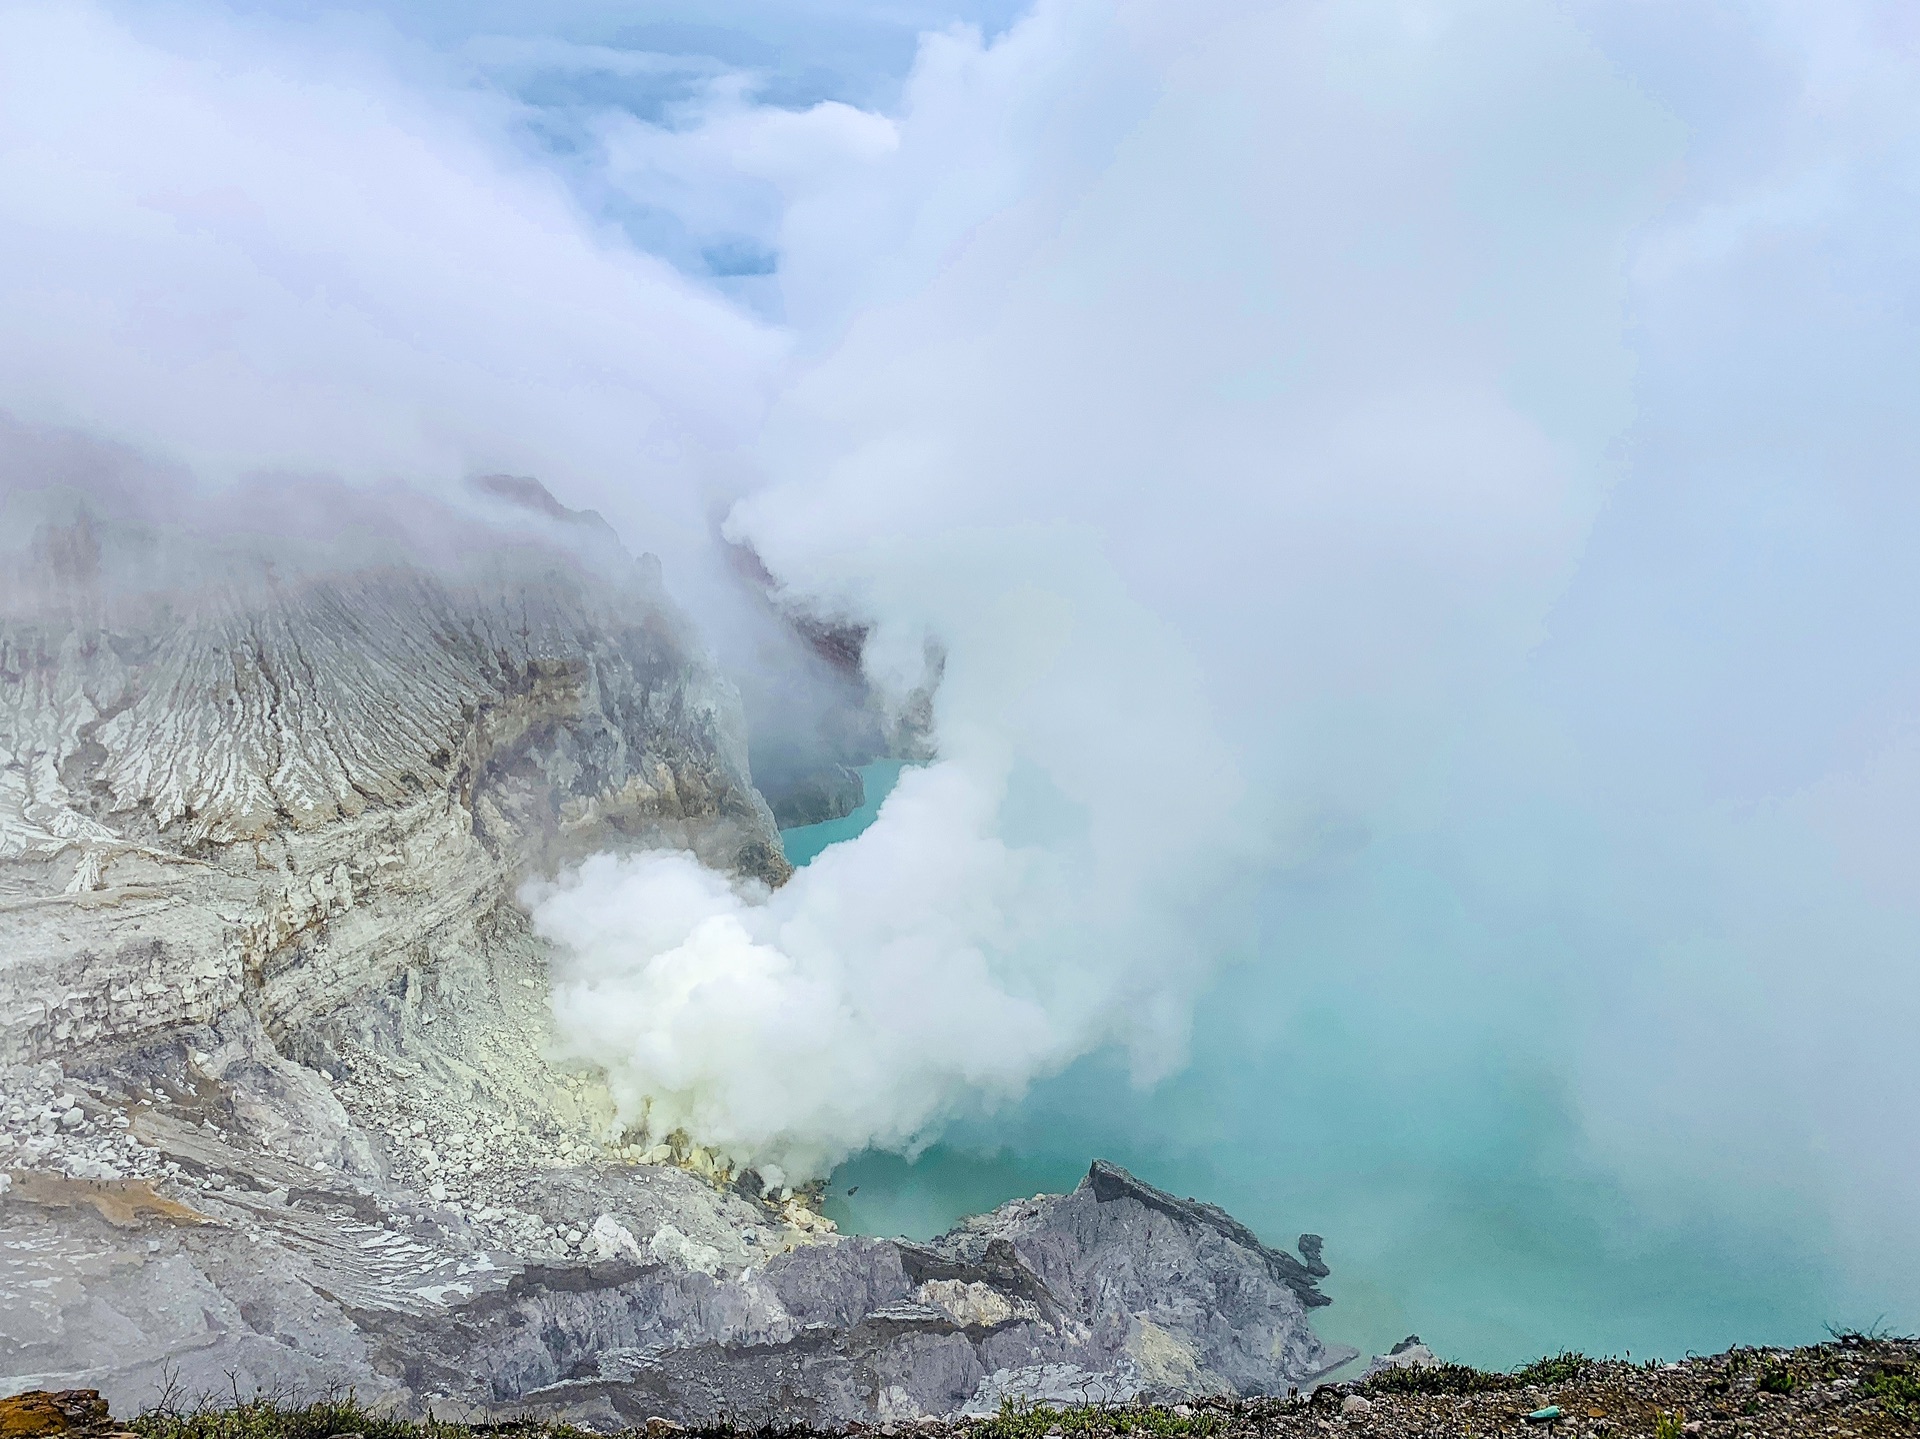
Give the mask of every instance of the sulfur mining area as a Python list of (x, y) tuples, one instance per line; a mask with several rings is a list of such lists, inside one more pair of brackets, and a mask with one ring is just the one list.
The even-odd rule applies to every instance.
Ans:
[[(194, 536), (51, 503), (37, 516), (0, 624), (0, 1383), (5, 1392), (97, 1390), (116, 1414), (142, 1413), (168, 1395), (351, 1395), (387, 1416), (481, 1423), (528, 1418), (607, 1431), (655, 1421), (844, 1427), (997, 1412), (1005, 1399), (1103, 1401), (1292, 1393), (1354, 1357), (1321, 1341), (1308, 1322), (1326, 1272), (1315, 1236), (1275, 1250), (1223, 1213), (1096, 1162), (1073, 1193), (1016, 1200), (927, 1243), (842, 1235), (818, 1211), (818, 1188), (776, 1186), (692, 1136), (623, 1125), (602, 1075), (558, 1057), (548, 1005), (550, 958), (517, 897), (522, 884), (595, 852), (667, 847), (767, 886), (788, 878), (775, 817), (750, 770), (745, 706), (649, 562), (540, 492), (532, 514), (494, 531), (476, 523), (428, 563), (395, 546), (265, 554), (230, 536)], [(813, 781), (789, 747), (785, 780), (806, 794), (830, 789), (847, 753), (827, 745)], [(835, 728), (901, 750), (926, 741), (855, 719)]]

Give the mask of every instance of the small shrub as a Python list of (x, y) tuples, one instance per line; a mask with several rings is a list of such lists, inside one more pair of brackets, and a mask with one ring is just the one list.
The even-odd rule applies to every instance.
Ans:
[(1573, 1351), (1563, 1351), (1556, 1355), (1545, 1356), (1514, 1371), (1514, 1380), (1521, 1385), (1557, 1386), (1571, 1382), (1594, 1362), (1583, 1354)]
[(1891, 1342), (1910, 1341), (1916, 1337), (1894, 1329), (1886, 1324), (1883, 1316), (1864, 1330), (1850, 1327), (1837, 1327), (1831, 1324), (1824, 1326), (1832, 1341), (1846, 1348), (1859, 1348)]
[(1424, 1368), (1409, 1367), (1383, 1370), (1367, 1380), (1364, 1386), (1369, 1392), (1419, 1394), (1467, 1394), (1507, 1391), (1531, 1385), (1554, 1387), (1574, 1381), (1594, 1362), (1585, 1355), (1565, 1350), (1557, 1355), (1545, 1356), (1509, 1372), (1484, 1371), (1466, 1365), (1446, 1363)]
[(1796, 1385), (1796, 1379), (1791, 1369), (1784, 1365), (1774, 1364), (1764, 1369), (1757, 1382), (1757, 1387), (1764, 1392), (1780, 1395), (1787, 1395), (1792, 1393)]
[(1654, 1439), (1684, 1439), (1685, 1411), (1669, 1413), (1664, 1410), (1656, 1414), (1654, 1425)]
[(1146, 1436), (1150, 1439), (1205, 1439), (1219, 1427), (1220, 1416), (1204, 1411), (1182, 1417), (1166, 1407), (1154, 1405), (1081, 1405), (1060, 1407), (1044, 1404), (1024, 1404), (1005, 1399), (996, 1415), (971, 1427), (971, 1439), (1041, 1439), (1054, 1430), (1069, 1439), (1093, 1439), (1097, 1436)]
[(1867, 1376), (1862, 1385), (1862, 1392), (1879, 1399), (1882, 1407), (1890, 1413), (1909, 1422), (1920, 1423), (1920, 1373), (1904, 1370), (1883, 1370)]

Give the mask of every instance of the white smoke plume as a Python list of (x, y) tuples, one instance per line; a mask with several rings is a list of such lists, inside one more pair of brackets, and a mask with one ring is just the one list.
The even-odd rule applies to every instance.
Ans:
[[(1920, 855), (1918, 836), (1869, 793), (1910, 795), (1914, 644), (1889, 617), (1916, 598), (1885, 536), (1915, 529), (1899, 475), (1916, 437), (1895, 396), (1914, 376), (1911, 279), (1895, 261), (1920, 157), (1914, 31), (1895, 6), (1756, 6), (1738, 16), (1482, 2), (1039, 8), (994, 43), (960, 33), (929, 40), (892, 132), (843, 164), (766, 169), (790, 201), (769, 234), (809, 360), (783, 390), (761, 448), (770, 479), (731, 519), (799, 599), (876, 624), (876, 676), (908, 681), (929, 636), (950, 656), (937, 707), (942, 760), (861, 839), (769, 901), (714, 888), (665, 932), (625, 935), (688, 878), (660, 864), (604, 862), (538, 911), (578, 966), (559, 1003), (582, 1050), (747, 1150), (833, 1157), (860, 1143), (909, 1144), (944, 1114), (1120, 1040), (1149, 1076), (1176, 1062), (1190, 995), (1260, 922), (1279, 934), (1337, 922), (1350, 983), (1284, 945), (1229, 981), (1286, 1025), (1289, 967), (1379, 1055), (1380, 1081), (1431, 1087), (1430, 1128), (1474, 1154), (1505, 1121), (1462, 1117), (1445, 1087), (1491, 1052), (1540, 1081), (1571, 1127), (1561, 1142), (1619, 1185), (1648, 1224), (1795, 1233), (1840, 1295), (1886, 1294), (1885, 1272), (1920, 1273), (1895, 1214), (1920, 1191), (1920, 1170), (1874, 1137), (1876, 1105), (1836, 1114), (1829, 1077), (1905, 1105), (1920, 1079), (1901, 1034), (1916, 1013), (1911, 890), (1865, 880)], [(816, 1075), (847, 1075), (845, 1047), (909, 1057), (853, 1110), (801, 1093)], [(684, 1008), (732, 1016), (694, 1047), (675, 1041)], [(1401, 1091), (1355, 1104), (1360, 1129), (1414, 1106)], [(737, 1095), (737, 1067), (778, 1055), (753, 1107)], [(1284, 1153), (1285, 1118), (1220, 1122)], [(700, 975), (777, 975), (723, 1002)], [(877, 883), (917, 856), (952, 883)], [(649, 134), (646, 154), (698, 152), (705, 135)], [(736, 136), (754, 117), (725, 100), (714, 122)], [(794, 1025), (800, 992), (837, 1022)]]
[[(1032, 536), (1024, 557), (1001, 536), (941, 559), (952, 568), (949, 610), (927, 617), (951, 648), (938, 696), (940, 759), (904, 773), (871, 829), (854, 842), (829, 849), (773, 895), (741, 891), (677, 858), (599, 859), (536, 904), (536, 925), (568, 951), (555, 1006), (571, 1045), (610, 1070), (633, 1118), (648, 1096), (656, 1134), (680, 1126), (736, 1156), (804, 1178), (867, 1144), (912, 1150), (956, 1107), (1009, 1098), (1101, 1041), (1124, 1040), (1142, 1076), (1162, 1074), (1181, 1057), (1190, 991), (1210, 967), (1223, 925), (1211, 914), (1224, 878), (1207, 867), (1234, 845), (1239, 789), (1184, 662), (1149, 614), (1127, 600), (1091, 557), (1076, 569), (1075, 536)], [(1074, 718), (1083, 702), (1109, 718), (1081, 733)]]
[[(1360, 819), (1433, 740), (1424, 718), (1472, 673), (1513, 661), (1564, 570), (1601, 484), (1590, 442), (1624, 407), (1619, 249), (1650, 203), (1644, 169), (1664, 159), (1660, 118), (1600, 64), (1566, 21), (1502, 12), (1526, 58), (1584, 101), (1621, 151), (1620, 178), (1568, 234), (1552, 189), (1489, 216), (1449, 192), (1487, 147), (1539, 124), (1542, 94), (1489, 99), (1467, 34), (1420, 35), (1397, 12), (1297, 6), (1260, 14), (1047, 5), (993, 47), (947, 39), (930, 45), (883, 167), (924, 149), (939, 157), (887, 215), (866, 172), (796, 206), (815, 218), (841, 208), (878, 223), (884, 290), (921, 273), (906, 296), (864, 310), (786, 393), (765, 446), (775, 481), (732, 519), (799, 596), (875, 624), (869, 669), (903, 688), (929, 639), (949, 655), (936, 703), (940, 763), (907, 782), (870, 832), (765, 899), (712, 886), (690, 907), (687, 875), (658, 861), (602, 862), (536, 909), (537, 923), (576, 956), (558, 1008), (578, 1049), (724, 1147), (808, 1169), (869, 1144), (908, 1146), (957, 1105), (1012, 1092), (1105, 1041), (1128, 1043), (1143, 1076), (1178, 1064), (1191, 994), (1234, 943), (1235, 885)], [(1029, 111), (1100, 149), (1102, 165), (1032, 147), (1008, 117)], [(843, 257), (856, 235), (787, 237), (796, 289)], [(1518, 373), (1541, 376), (1546, 395), (1515, 394)]]
[(879, 841), (831, 851), (781, 892), (741, 894), (685, 855), (593, 860), (537, 910), (540, 928), (582, 958), (581, 968), (555, 999), (561, 1028), (581, 1051), (607, 1063), (626, 1113), (647, 1116), (659, 1134), (683, 1126), (699, 1139), (755, 1162), (769, 1179), (811, 1177), (851, 1150), (873, 1143), (903, 1149), (962, 1095), (1016, 1096), (1071, 1045), (1088, 1043), (1113, 998), (1047, 964), (1046, 936), (1020, 933), (1039, 917), (1054, 923), (1071, 898), (1027, 856), (992, 835), (994, 796), (964, 767), (945, 764), (907, 778), (888, 804)]

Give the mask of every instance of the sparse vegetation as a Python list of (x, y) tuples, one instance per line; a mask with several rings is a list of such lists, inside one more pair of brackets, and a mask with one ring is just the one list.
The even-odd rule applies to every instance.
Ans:
[[(363, 1407), (352, 1395), (303, 1404), (262, 1396), (219, 1403), (209, 1396), (186, 1405), (172, 1394), (126, 1426), (145, 1439), (386, 1439), (596, 1439), (588, 1432), (569, 1425), (533, 1421), (473, 1426), (427, 1420), (404, 1420)], [(1166, 1406), (1088, 1404), (1061, 1406), (1006, 1401), (996, 1415), (962, 1425), (969, 1439), (1045, 1439), (1052, 1434), (1074, 1439), (1207, 1439), (1222, 1427), (1222, 1415), (1212, 1411), (1182, 1412)], [(653, 1426), (689, 1439), (797, 1439), (817, 1432), (803, 1425), (755, 1427), (720, 1422), (684, 1428), (654, 1422)]]
[(1872, 1373), (1861, 1383), (1862, 1392), (1877, 1398), (1884, 1409), (1898, 1417), (1920, 1425), (1920, 1373), (1911, 1368), (1889, 1368)]
[(1562, 1351), (1555, 1355), (1543, 1357), (1514, 1371), (1514, 1380), (1521, 1385), (1556, 1386), (1574, 1381), (1594, 1362), (1585, 1355), (1574, 1351)]
[(997, 1414), (970, 1427), (971, 1439), (1044, 1439), (1052, 1433), (1067, 1439), (1092, 1439), (1096, 1436), (1148, 1436), (1152, 1439), (1204, 1439), (1221, 1427), (1220, 1415), (1204, 1410), (1184, 1414), (1158, 1405), (1109, 1405), (1087, 1404), (1061, 1407), (1045, 1404), (1022, 1404), (1004, 1400)]
[(1564, 1351), (1556, 1355), (1546, 1356), (1508, 1372), (1482, 1370), (1466, 1365), (1447, 1363), (1425, 1367), (1412, 1367), (1384, 1370), (1366, 1381), (1367, 1393), (1457, 1395), (1503, 1392), (1535, 1385), (1550, 1387), (1574, 1381), (1593, 1361), (1578, 1352)]
[[(1426, 1439), (1433, 1434), (1487, 1434), (1516, 1430), (1526, 1419), (1592, 1421), (1619, 1438), (1686, 1439), (1690, 1429), (1712, 1435), (1742, 1416), (1763, 1416), (1761, 1434), (1851, 1432), (1858, 1439), (1902, 1439), (1920, 1432), (1920, 1342), (1875, 1332), (1837, 1331), (1830, 1342), (1789, 1351), (1747, 1348), (1675, 1364), (1595, 1358), (1566, 1351), (1502, 1373), (1456, 1364), (1385, 1370), (1361, 1384), (1330, 1384), (1310, 1393), (1260, 1398), (1195, 1400), (1191, 1404), (1007, 1402), (987, 1418), (877, 1420), (848, 1431), (872, 1439), (1319, 1439), (1329, 1428), (1386, 1439)], [(476, 1425), (406, 1420), (360, 1404), (352, 1394), (307, 1403), (269, 1395), (210, 1397), (185, 1404), (171, 1391), (155, 1408), (125, 1424), (111, 1422), (96, 1395), (37, 1396), (66, 1403), (78, 1417), (52, 1439), (104, 1439), (128, 1429), (143, 1439), (593, 1439), (586, 1431), (563, 1424), (530, 1420)], [(652, 1418), (628, 1431), (624, 1439), (824, 1439), (823, 1433), (804, 1424), (752, 1425), (720, 1418), (685, 1428)]]
[(1886, 1324), (1883, 1316), (1863, 1330), (1850, 1328), (1838, 1328), (1831, 1324), (1824, 1326), (1833, 1341), (1844, 1348), (1858, 1348), (1869, 1345), (1912, 1341), (1915, 1336), (1897, 1331)]
[[(332, 1439), (336, 1436), (358, 1435), (365, 1439), (471, 1439), (473, 1431), (466, 1426), (430, 1420), (410, 1421), (366, 1409), (351, 1394), (302, 1405), (263, 1395), (219, 1405), (209, 1396), (184, 1407), (173, 1396), (131, 1421), (127, 1427), (144, 1439)], [(526, 1435), (528, 1439), (593, 1439), (586, 1432), (564, 1424), (530, 1424), (497, 1427)]]
[(1371, 1394), (1399, 1394), (1460, 1395), (1501, 1391), (1514, 1387), (1513, 1375), (1453, 1363), (1443, 1363), (1435, 1366), (1396, 1368), (1381, 1371), (1367, 1380), (1364, 1387)]
[[(340, 1436), (356, 1436), (360, 1439), (474, 1439), (475, 1428), (428, 1419), (410, 1420), (365, 1407), (352, 1392), (303, 1403), (288, 1396), (259, 1392), (247, 1398), (236, 1392), (225, 1400), (209, 1393), (187, 1400), (179, 1389), (170, 1386), (155, 1406), (130, 1421), (125, 1428), (145, 1439), (336, 1439)], [(484, 1426), (489, 1433), (532, 1439), (595, 1439), (591, 1434), (571, 1425), (532, 1421)]]

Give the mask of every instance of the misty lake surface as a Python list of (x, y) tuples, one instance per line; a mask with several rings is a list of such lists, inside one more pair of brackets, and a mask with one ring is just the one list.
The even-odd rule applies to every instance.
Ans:
[[(1260, 962), (1224, 970), (1196, 1003), (1194, 1044), (1187, 1066), (1148, 1089), (1133, 1085), (1119, 1056), (1098, 1052), (1041, 1081), (1020, 1101), (990, 1112), (959, 1113), (914, 1160), (874, 1151), (853, 1156), (831, 1175), (823, 1210), (845, 1233), (928, 1238), (1012, 1198), (1073, 1189), (1094, 1157), (1116, 1161), (1157, 1186), (1222, 1205), (1272, 1245), (1291, 1249), (1303, 1229), (1326, 1236), (1331, 1306), (1313, 1316), (1319, 1334), (1372, 1355), (1416, 1331), (1446, 1357), (1500, 1368), (1564, 1348), (1642, 1357), (1713, 1351), (1735, 1343), (1795, 1343), (1820, 1338), (1822, 1323), (1865, 1324), (1823, 1283), (1810, 1255), (1782, 1249), (1775, 1238), (1798, 1218), (1786, 1213), (1744, 1230), (1676, 1215), (1652, 1217), (1566, 1146), (1571, 1126), (1553, 1082), (1513, 1071), (1498, 1038), (1507, 1016), (1450, 1054), (1433, 1046), (1470, 1014), (1401, 983), (1354, 984), (1366, 961), (1360, 946), (1384, 919), (1432, 910), (1420, 884), (1390, 875), (1346, 903), (1325, 904)], [(871, 825), (904, 765), (889, 760), (861, 767), (866, 802), (844, 818), (782, 831), (786, 856), (798, 867)], [(1302, 969), (1286, 960), (1304, 945), (1345, 961)]]

